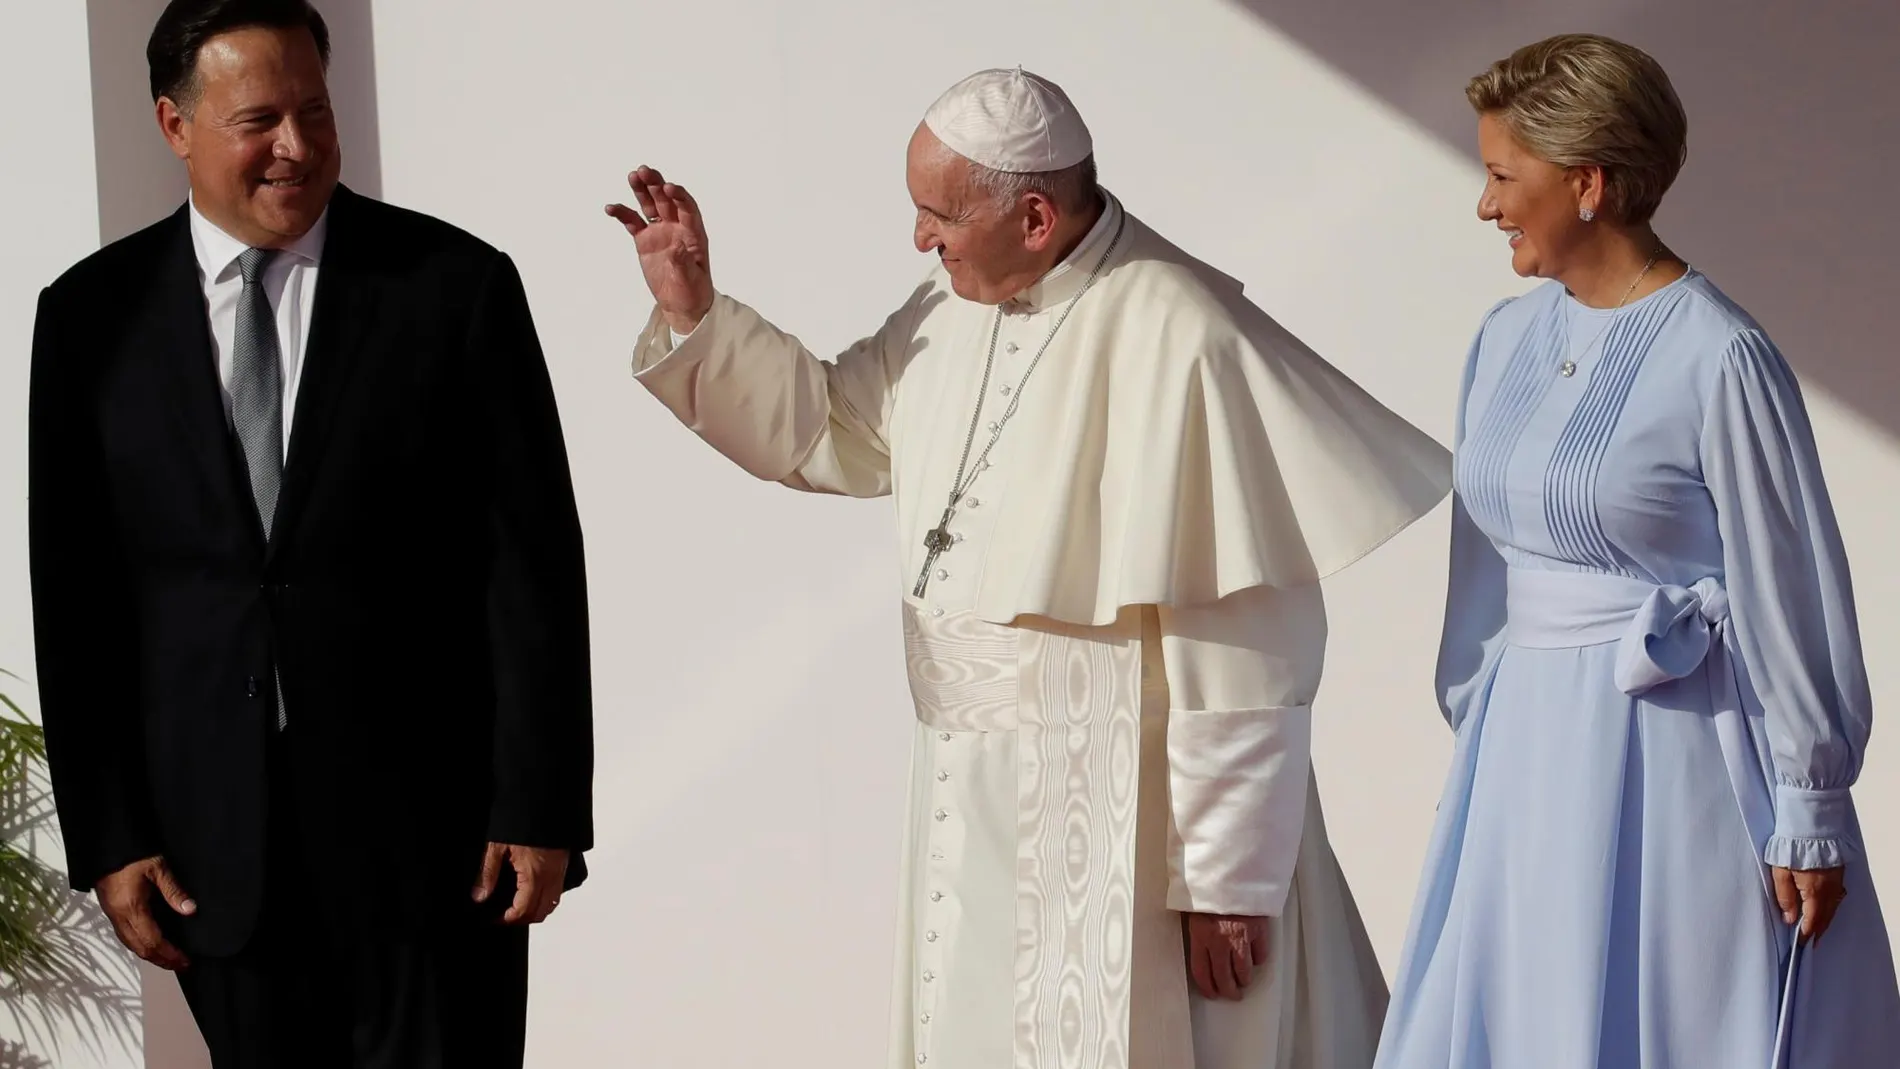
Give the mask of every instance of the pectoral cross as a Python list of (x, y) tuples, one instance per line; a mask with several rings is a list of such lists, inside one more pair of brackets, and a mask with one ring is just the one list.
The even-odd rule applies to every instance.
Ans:
[(946, 508), (938, 525), (927, 534), (923, 542), (928, 553), (912, 595), (919, 598), (924, 597), (931, 571), (940, 556), (954, 545), (955, 539), (947, 529), (956, 511), (953, 505)]

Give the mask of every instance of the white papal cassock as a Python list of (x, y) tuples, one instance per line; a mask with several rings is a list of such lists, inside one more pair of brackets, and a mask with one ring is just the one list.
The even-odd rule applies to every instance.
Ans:
[[(637, 345), (636, 377), (685, 423), (753, 475), (821, 493), (895, 497), (904, 566), (902, 616), (916, 716), (890, 1064), (945, 1069), (1348, 1069), (1370, 1066), (1387, 992), (1325, 832), (1309, 766), (1310, 708), (1324, 659), (1325, 618), (1317, 580), (1366, 554), (1428, 510), (1448, 492), (1446, 451), (1369, 397), (1243, 298), (1239, 285), (1170, 245), (1111, 200), (1101, 220), (1065, 263), (1000, 309), (960, 300), (939, 268), (877, 332), (828, 363), (724, 294), (689, 337), (675, 337), (656, 312)], [(1271, 961), (1241, 1003), (1209, 1002), (1189, 989), (1179, 913), (1273, 916)], [(912, 595), (968, 440), (977, 413), (972, 462), (1004, 424), (955, 509), (922, 597)], [(1037, 352), (1070, 302), (1075, 306), (1025, 381)]]

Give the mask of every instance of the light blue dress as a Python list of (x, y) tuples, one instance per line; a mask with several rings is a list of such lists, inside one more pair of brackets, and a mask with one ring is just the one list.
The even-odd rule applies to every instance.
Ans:
[[(1472, 349), (1460, 405), (1449, 598), (1439, 668), (1440, 703), (1458, 738), (1376, 1062), (1379, 1069), (1875, 1069), (1900, 1065), (1900, 992), (1849, 789), (1859, 771), (1872, 720), (1848, 569), (1801, 395), (1788, 366), (1758, 324), (1695, 271), (1620, 311), (1589, 310), (1553, 283), (1492, 309)], [(1765, 863), (1802, 869), (1846, 864), (1849, 894), (1824, 940), (1802, 950), (1785, 1061), (1776, 1061), (1777, 1023), (1791, 936), (1771, 898)]]

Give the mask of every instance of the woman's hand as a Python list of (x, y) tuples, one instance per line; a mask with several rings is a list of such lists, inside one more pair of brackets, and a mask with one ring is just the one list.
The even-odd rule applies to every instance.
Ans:
[(1801, 936), (1816, 942), (1831, 924), (1840, 903), (1846, 896), (1843, 867), (1814, 870), (1792, 870), (1775, 866), (1772, 870), (1776, 895), (1786, 923), (1793, 924), (1798, 917), (1802, 920)]

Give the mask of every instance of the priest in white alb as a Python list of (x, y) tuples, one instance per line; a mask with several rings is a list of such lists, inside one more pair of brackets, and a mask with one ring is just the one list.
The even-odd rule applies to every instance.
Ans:
[(1097, 184), (1090, 132), (1055, 84), (1020, 70), (993, 70), (962, 80), (929, 108), (907, 149), (917, 248), (938, 258), (909, 300), (869, 336), (828, 362), (712, 284), (700, 207), (686, 190), (644, 166), (629, 178), (639, 208), (607, 208), (633, 235), (656, 308), (636, 347), (635, 378), (692, 430), (752, 475), (811, 492), (895, 499), (903, 572), (897, 587), (916, 722), (889, 1066), (972, 1069), (1360, 1069), (1371, 1065), (1387, 988), (1325, 833), (1310, 767), (1311, 706), (1320, 678), (1327, 630), (1319, 580), (1379, 547), (1448, 492), (1448, 454), (1343, 376), (1241, 295), (1240, 285), (1167, 243)]

